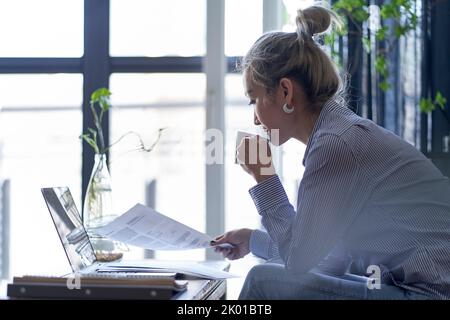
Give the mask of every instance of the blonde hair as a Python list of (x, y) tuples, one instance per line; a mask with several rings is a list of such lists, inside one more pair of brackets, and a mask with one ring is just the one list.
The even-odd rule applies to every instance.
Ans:
[(248, 74), (253, 82), (264, 87), (271, 92), (277, 87), (281, 78), (286, 77), (294, 79), (303, 87), (311, 104), (316, 110), (333, 97), (343, 92), (343, 83), (335, 64), (323, 49), (314, 41), (313, 37), (324, 33), (329, 30), (331, 25), (342, 26), (340, 18), (331, 10), (321, 5), (314, 5), (303, 10), (298, 10), (296, 20), (297, 32), (272, 32), (264, 34), (255, 42), (241, 62), (240, 69)]

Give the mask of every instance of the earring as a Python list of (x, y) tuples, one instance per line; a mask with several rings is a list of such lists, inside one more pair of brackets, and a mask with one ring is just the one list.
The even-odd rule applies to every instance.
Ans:
[(282, 108), (285, 113), (288, 114), (292, 113), (294, 111), (294, 107), (290, 108), (289, 107), (286, 102), (283, 106), (283, 108)]

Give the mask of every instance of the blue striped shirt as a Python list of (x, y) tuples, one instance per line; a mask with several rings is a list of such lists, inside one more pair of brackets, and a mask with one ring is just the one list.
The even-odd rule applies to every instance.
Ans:
[(297, 209), (291, 205), (278, 176), (273, 176), (251, 188), (249, 192), (262, 219), (262, 224), (267, 231), (255, 230), (250, 238), (250, 247), (253, 254), (268, 259), (279, 259), (290, 272), (303, 273), (316, 269), (337, 274), (348, 272), (365, 276), (368, 266), (375, 265), (381, 268), (382, 283), (398, 286), (438, 298), (450, 298), (450, 182), (421, 152), (389, 131), (364, 118), (360, 117), (344, 106), (334, 101), (329, 101), (324, 106), (315, 124), (307, 145), (303, 161), (305, 171), (299, 187)]

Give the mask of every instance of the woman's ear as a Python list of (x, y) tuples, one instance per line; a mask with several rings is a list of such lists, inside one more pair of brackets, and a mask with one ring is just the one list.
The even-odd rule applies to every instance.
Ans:
[(290, 105), (292, 105), (293, 99), (293, 92), (294, 88), (293, 87), (293, 83), (291, 79), (287, 78), (282, 78), (280, 81), (280, 86), (281, 92), (286, 103)]

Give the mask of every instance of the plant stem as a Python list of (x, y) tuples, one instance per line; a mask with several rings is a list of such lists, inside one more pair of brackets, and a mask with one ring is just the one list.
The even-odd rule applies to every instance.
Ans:
[(101, 125), (101, 119), (103, 116), (103, 111), (102, 109), (100, 116), (100, 121), (98, 117), (94, 107), (94, 103), (91, 102), (90, 107), (93, 114), (95, 125), (96, 126), (100, 142), (100, 144), (99, 153), (103, 153), (105, 152), (105, 148), (104, 139), (103, 133)]
[[(144, 143), (140, 135), (134, 131), (130, 131), (124, 134), (117, 140), (109, 146), (110, 147), (105, 148), (105, 152), (111, 148), (111, 147), (119, 142), (126, 136), (130, 134), (136, 135), (138, 138), (140, 142), (140, 144), (139, 148), (132, 149), (125, 152), (119, 155), (119, 157), (131, 152), (136, 151), (142, 151), (149, 152), (153, 150), (153, 149), (159, 141), (161, 137), (162, 133), (162, 131), (166, 129), (167, 128), (159, 128), (158, 131), (158, 136), (154, 143), (149, 147), (147, 148)], [(113, 164), (111, 160), (110, 165)]]
[(103, 131), (101, 125), (104, 111), (102, 110), (101, 109), (100, 116), (98, 131), (100, 143), (100, 147), (101, 153), (105, 153), (106, 152), (105, 148), (105, 144), (104, 140)]
[(152, 150), (156, 145), (159, 141), (161, 137), (162, 131), (166, 128), (160, 128), (158, 131), (158, 136), (156, 140), (149, 148), (145, 147), (145, 145), (140, 135), (137, 133), (133, 131), (130, 131), (124, 134), (117, 140), (109, 146), (110, 147), (105, 148), (105, 152), (111, 148), (113, 146), (119, 142), (128, 135), (132, 134), (138, 137), (140, 145), (139, 149), (136, 150), (142, 150), (148, 152), (152, 151)]

